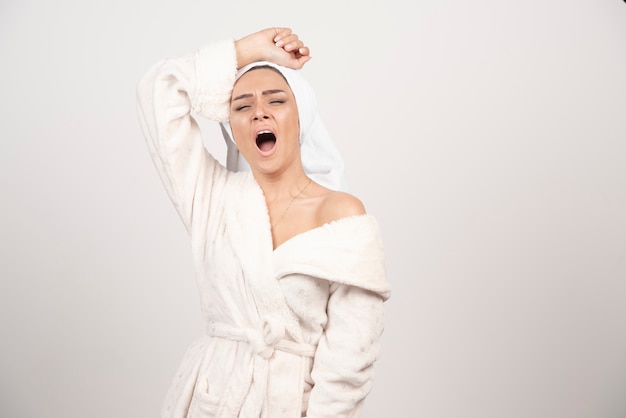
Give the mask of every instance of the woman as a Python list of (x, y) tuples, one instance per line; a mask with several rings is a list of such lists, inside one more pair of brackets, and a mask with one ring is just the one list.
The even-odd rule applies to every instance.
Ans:
[[(286, 80), (297, 80), (297, 72), (310, 58), (308, 48), (288, 29), (269, 28), (235, 41), (220, 41), (185, 57), (161, 61), (152, 68), (138, 85), (139, 118), (155, 165), (176, 208), (190, 235), (208, 335), (195, 342), (186, 354), (166, 398), (162, 417), (358, 417), (364, 400), (371, 388), (372, 366), (378, 354), (378, 342), (383, 329), (383, 301), (389, 297), (377, 224), (355, 196), (326, 187), (307, 176), (301, 160), (301, 144), (315, 129), (315, 119), (305, 116), (306, 101), (295, 96), (296, 87)], [(191, 111), (225, 124), (223, 132), (230, 133), (251, 171), (233, 172), (220, 165), (205, 149)]]

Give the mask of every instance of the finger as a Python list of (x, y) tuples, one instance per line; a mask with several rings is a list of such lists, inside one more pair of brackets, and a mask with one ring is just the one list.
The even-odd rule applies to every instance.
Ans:
[(299, 39), (289, 42), (285, 42), (284, 46), (283, 44), (283, 49), (284, 49), (289, 52), (297, 51), (300, 48), (304, 47), (304, 43), (300, 40)]
[[(284, 47), (285, 45), (296, 42), (303, 42), (299, 38), (297, 34), (291, 33), (290, 35), (282, 37), (277, 44), (277, 47), (278, 46)], [(279, 45), (278, 44), (279, 42), (281, 44)]]
[(276, 44), (278, 42), (286, 37), (290, 36), (292, 32), (290, 28), (273, 28), (274, 33), (273, 40)]
[(305, 63), (309, 61), (312, 57), (308, 56), (302, 56), (297, 59), (298, 65), (297, 64), (297, 69), (298, 69), (302, 68), (305, 64)]

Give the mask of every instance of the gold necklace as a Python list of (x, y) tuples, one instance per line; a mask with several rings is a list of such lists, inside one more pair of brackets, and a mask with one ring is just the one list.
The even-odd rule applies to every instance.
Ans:
[(271, 224), (272, 229), (276, 227), (283, 219), (290, 208), (293, 202), (305, 191), (312, 181), (312, 179), (308, 177), (308, 181), (306, 184), (291, 200), (284, 211), (283, 212), (280, 217), (275, 223)]

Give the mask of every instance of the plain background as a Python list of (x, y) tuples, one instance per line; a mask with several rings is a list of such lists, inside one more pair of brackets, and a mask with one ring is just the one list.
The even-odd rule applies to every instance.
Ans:
[[(322, 115), (346, 160), (351, 188), (381, 224), (393, 294), (387, 305), (386, 328), (373, 391), (366, 402), (364, 417), (493, 418), (624, 418), (626, 414), (626, 3), (621, 0), (427, 1), (171, 1), (3, 0), (0, 4), (0, 182), (2, 189), (0, 291), (0, 416), (8, 418), (155, 417), (184, 350), (203, 330), (187, 235), (162, 186), (148, 154), (135, 112), (135, 85), (143, 73), (160, 58), (188, 53), (210, 41), (243, 35), (270, 26), (291, 26), (311, 46), (313, 59), (303, 71), (317, 92)], [(207, 142), (216, 146), (215, 131), (206, 123)]]

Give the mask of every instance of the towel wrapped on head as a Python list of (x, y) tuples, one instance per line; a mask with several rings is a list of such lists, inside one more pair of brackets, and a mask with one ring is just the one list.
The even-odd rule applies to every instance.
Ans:
[[(348, 186), (344, 170), (343, 160), (330, 135), (317, 112), (317, 102), (315, 94), (312, 88), (299, 71), (265, 61), (259, 61), (247, 65), (239, 70), (236, 76), (237, 80), (250, 69), (261, 66), (271, 66), (280, 72), (286, 80), (294, 95), (297, 105), (299, 114), (301, 155), (304, 172), (316, 182), (332, 190), (347, 191)], [(228, 147), (227, 156), (227, 167), (234, 171), (240, 171), (249, 170), (249, 165), (238, 151), (234, 141), (231, 128), (229, 122), (222, 122), (221, 128)]]

